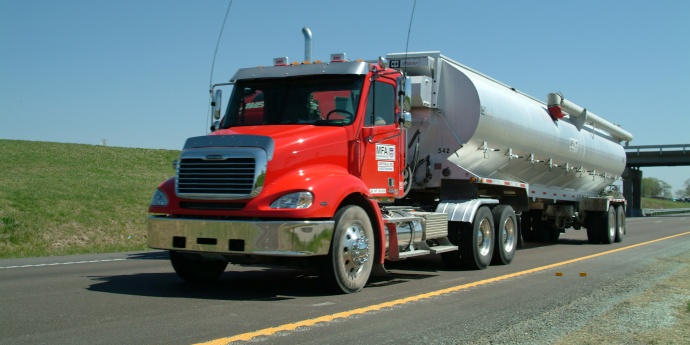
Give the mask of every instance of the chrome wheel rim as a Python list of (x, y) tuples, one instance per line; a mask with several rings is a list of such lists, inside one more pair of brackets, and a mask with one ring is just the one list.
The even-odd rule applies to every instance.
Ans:
[(512, 218), (507, 218), (501, 230), (501, 239), (506, 252), (511, 252), (515, 246), (516, 240), (516, 234), (515, 225)]
[(477, 247), (481, 256), (486, 256), (489, 254), (491, 247), (491, 225), (487, 218), (482, 220), (477, 230)]
[(345, 232), (342, 250), (342, 263), (348, 276), (353, 279), (357, 278), (364, 268), (367, 262), (369, 261), (370, 253), (369, 241), (365, 234), (364, 230), (357, 224), (353, 224), (347, 228)]

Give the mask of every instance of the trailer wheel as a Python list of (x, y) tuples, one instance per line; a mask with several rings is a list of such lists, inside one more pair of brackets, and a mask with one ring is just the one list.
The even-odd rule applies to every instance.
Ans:
[(626, 232), (626, 223), (625, 208), (621, 205), (616, 208), (616, 230), (614, 242), (622, 242), (623, 237)]
[(209, 283), (215, 281), (225, 270), (227, 266), (227, 261), (221, 257), (214, 257), (197, 253), (184, 253), (176, 251), (170, 251), (169, 254), (171, 263), (175, 271), (179, 277), (189, 282), (196, 283)]
[(463, 267), (470, 269), (486, 269), (490, 263), (493, 256), (494, 244), (494, 224), (493, 217), (489, 208), (484, 206), (478, 209), (471, 226), (461, 227), (459, 237), (460, 241), (459, 246), (460, 259), (462, 263)]
[(372, 226), (367, 214), (360, 206), (350, 205), (338, 211), (335, 216), (335, 227), (332, 241), (328, 257), (320, 269), (319, 275), (328, 287), (339, 293), (353, 293), (362, 289), (367, 282), (372, 271), (374, 256), (374, 235)]
[(592, 212), (588, 212), (585, 217), (584, 224), (587, 232), (588, 242), (591, 244), (596, 244), (600, 243), (599, 236), (599, 227), (598, 223), (601, 216), (597, 213)]
[(599, 222), (599, 238), (602, 243), (607, 244), (611, 244), (614, 242), (616, 234), (616, 212), (613, 206), (610, 206), (607, 212), (602, 212)]
[(518, 233), (517, 228), (517, 222), (515, 212), (511, 206), (504, 205), (500, 205), (492, 209), (493, 218), (495, 225), (495, 231), (496, 241), (492, 260), (492, 264), (506, 265), (511, 263), (515, 255), (517, 244)]

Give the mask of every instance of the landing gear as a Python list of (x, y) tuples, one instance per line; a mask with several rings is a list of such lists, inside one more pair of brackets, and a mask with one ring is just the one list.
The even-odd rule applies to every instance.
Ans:
[(542, 211), (532, 210), (525, 214), (523, 212), (522, 233), (523, 239), (527, 241), (532, 241), (548, 243), (554, 243), (558, 242), (561, 232), (553, 223), (544, 221), (542, 219)]

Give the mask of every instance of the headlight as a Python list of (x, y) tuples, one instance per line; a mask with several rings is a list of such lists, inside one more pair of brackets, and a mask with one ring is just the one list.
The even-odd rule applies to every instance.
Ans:
[(308, 208), (312, 205), (313, 201), (313, 194), (310, 192), (297, 192), (284, 195), (273, 202), (269, 207), (276, 209), (304, 209)]
[(167, 206), (168, 204), (168, 200), (165, 194), (161, 191), (157, 189), (153, 195), (150, 205), (151, 206)]

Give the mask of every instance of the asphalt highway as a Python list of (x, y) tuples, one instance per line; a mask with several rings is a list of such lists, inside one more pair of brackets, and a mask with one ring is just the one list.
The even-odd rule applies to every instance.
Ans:
[[(480, 271), (456, 271), (447, 269), (437, 256), (416, 258), (387, 265), (390, 275), (373, 277), (363, 291), (349, 295), (334, 295), (324, 290), (313, 271), (235, 266), (231, 265), (215, 285), (196, 285), (182, 282), (173, 271), (165, 251), (0, 260), (0, 344), (226, 344), (234, 341), (267, 344), (429, 344), (500, 343), (550, 343), (589, 318), (589, 309), (571, 310), (574, 301), (586, 300), (594, 306), (615, 303), (617, 298), (645, 288), (656, 262), (690, 252), (690, 215), (675, 215), (662, 217), (629, 218), (627, 233), (622, 243), (607, 245), (588, 245), (585, 231), (568, 230), (557, 243), (549, 245), (530, 243), (518, 251), (512, 265), (491, 267)], [(550, 331), (556, 321), (561, 325), (558, 332)]]

